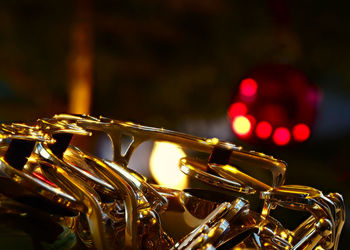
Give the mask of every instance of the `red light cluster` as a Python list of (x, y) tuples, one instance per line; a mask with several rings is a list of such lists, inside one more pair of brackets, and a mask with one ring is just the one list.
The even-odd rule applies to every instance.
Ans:
[[(288, 144), (292, 138), (298, 142), (302, 142), (308, 139), (310, 135), (310, 129), (308, 125), (301, 123), (295, 125), (291, 131), (286, 127), (279, 127), (273, 128), (271, 121), (260, 121), (256, 122), (256, 118), (248, 114), (248, 108), (246, 104), (242, 102), (233, 102), (228, 111), (228, 115), (230, 116), (232, 124), (232, 128), (236, 135), (243, 138), (247, 138), (251, 136), (255, 126), (255, 134), (259, 139), (264, 140), (271, 138), (274, 143), (279, 146), (283, 146)], [(239, 88), (240, 94), (242, 98), (246, 97), (253, 98), (257, 94), (258, 86), (257, 81), (251, 78), (246, 78), (241, 81)]]

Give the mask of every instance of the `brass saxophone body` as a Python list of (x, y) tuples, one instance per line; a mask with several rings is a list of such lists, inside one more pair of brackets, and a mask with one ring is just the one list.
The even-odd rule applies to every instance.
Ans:
[[(341, 232), (345, 219), (345, 209), (343, 197), (337, 193), (324, 194), (320, 191), (310, 187), (294, 185), (284, 185), (287, 166), (285, 162), (261, 153), (246, 151), (236, 145), (213, 138), (209, 139), (102, 117), (98, 118), (86, 115), (59, 114), (51, 118), (40, 119), (30, 124), (14, 123), (0, 125), (1, 148), (0, 153), (0, 217), (3, 225), (25, 232), (29, 235), (34, 247), (38, 249), (78, 249), (85, 248), (108, 249), (310, 249), (337, 249)], [(145, 141), (170, 142), (188, 151), (199, 153), (207, 157), (186, 156), (179, 161), (179, 168), (184, 174), (202, 184), (200, 188), (177, 190), (150, 183), (144, 176), (128, 168), (130, 159), (136, 148)], [(112, 160), (103, 159), (83, 151), (71, 143), (73, 135), (88, 136), (96, 132), (103, 132), (111, 139), (114, 153)], [(287, 228), (270, 214), (277, 206), (309, 213), (309, 217), (295, 229)], [(130, 136), (131, 142), (122, 153), (122, 136)], [(192, 219), (192, 226), (180, 227), (184, 217)], [(267, 178), (260, 178), (256, 171), (264, 171)], [(254, 202), (263, 203), (262, 208), (252, 206)]]

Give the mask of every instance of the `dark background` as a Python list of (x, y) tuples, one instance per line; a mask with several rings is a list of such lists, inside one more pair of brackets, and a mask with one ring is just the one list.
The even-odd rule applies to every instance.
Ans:
[[(77, 54), (83, 53), (89, 63), (86, 77), (91, 93), (90, 113), (193, 133), (200, 130), (193, 129), (199, 121), (212, 124), (225, 117), (234, 91), (243, 75), (257, 65), (268, 63), (283, 63), (299, 69), (321, 90), (322, 100), (311, 139), (305, 143), (291, 147), (266, 147), (237, 140), (232, 134), (224, 137), (248, 148), (266, 152), (289, 163), (287, 184), (299, 184), (312, 186), (326, 192), (338, 192), (344, 195), (346, 203), (350, 202), (348, 153), (350, 149), (350, 62), (349, 58), (350, 20), (347, 7), (324, 1), (230, 1), (226, 0), (112, 1), (27, 1), (0, 1), (0, 120), (5, 121), (31, 120), (61, 112), (71, 112), (69, 105), (72, 98), (70, 94), (75, 75), (74, 61)], [(346, 222), (341, 239), (340, 250), (349, 244), (350, 221)], [(85, 35), (81, 40), (75, 38), (79, 29)], [(194, 124), (190, 130), (185, 128), (188, 123)], [(202, 132), (197, 134), (203, 136), (213, 136)]]

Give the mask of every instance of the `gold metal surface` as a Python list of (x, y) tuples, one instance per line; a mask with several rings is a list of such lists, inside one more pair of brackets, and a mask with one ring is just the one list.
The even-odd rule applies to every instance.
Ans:
[[(45, 219), (48, 226), (63, 230), (55, 242), (67, 242), (67, 249), (80, 247), (102, 249), (214, 249), (218, 248), (231, 249), (337, 249), (340, 236), (345, 219), (345, 206), (342, 196), (337, 193), (324, 194), (320, 191), (307, 186), (285, 185), (286, 163), (261, 153), (244, 151), (241, 147), (214, 138), (206, 139), (163, 129), (148, 127), (128, 122), (124, 122), (103, 117), (98, 118), (86, 115), (59, 114), (51, 118), (40, 119), (30, 124), (0, 124), (1, 147), (0, 154), (0, 217), (14, 216), (20, 218), (51, 218)], [(176, 190), (150, 183), (140, 174), (128, 168), (130, 158), (137, 147), (145, 141), (164, 142), (174, 143), (186, 152), (191, 152), (202, 156), (195, 158), (187, 156), (180, 160), (179, 167), (183, 173), (204, 185), (197, 189)], [(88, 136), (96, 132), (104, 132), (112, 140), (114, 156), (112, 161), (99, 158), (80, 149), (70, 142), (73, 135)], [(270, 214), (278, 206), (293, 210), (309, 213), (309, 217), (294, 229), (288, 229)], [(43, 234), (42, 238), (34, 237), (37, 245), (44, 249), (48, 241)], [(130, 137), (131, 141), (126, 150), (122, 153), (122, 136)], [(263, 207), (261, 212), (249, 203), (263, 201)], [(265, 171), (270, 178), (261, 179), (257, 171)], [(175, 233), (169, 228), (174, 228), (181, 233)], [(186, 225), (186, 218), (192, 222)]]

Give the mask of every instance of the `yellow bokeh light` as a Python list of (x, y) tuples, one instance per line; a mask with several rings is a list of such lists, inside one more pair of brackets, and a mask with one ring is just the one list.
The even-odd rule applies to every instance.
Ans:
[(186, 156), (184, 152), (179, 147), (174, 144), (165, 142), (155, 142), (152, 153), (150, 159), (150, 170), (154, 178), (160, 185), (164, 185), (170, 188), (182, 189), (186, 186), (187, 182), (186, 175), (181, 172), (179, 168), (179, 163), (180, 159)]
[(246, 135), (250, 132), (251, 126), (251, 124), (248, 118), (244, 116), (238, 116), (233, 120), (232, 124), (234, 131), (239, 135)]

